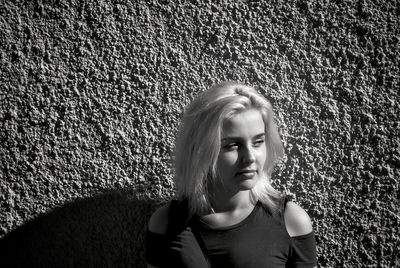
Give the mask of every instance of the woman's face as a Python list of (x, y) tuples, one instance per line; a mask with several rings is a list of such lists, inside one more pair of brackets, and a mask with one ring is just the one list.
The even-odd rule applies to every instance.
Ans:
[(267, 151), (265, 141), (265, 126), (261, 115), (259, 111), (252, 109), (235, 115), (224, 122), (221, 137), (221, 147), (218, 158), (217, 165), (217, 171), (225, 191), (234, 194), (239, 191), (252, 189), (256, 184), (261, 176), (267, 155)]

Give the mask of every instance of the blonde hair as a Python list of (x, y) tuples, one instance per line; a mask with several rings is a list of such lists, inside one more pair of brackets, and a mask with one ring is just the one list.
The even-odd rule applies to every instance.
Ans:
[(267, 157), (262, 178), (251, 191), (251, 199), (253, 203), (259, 201), (272, 212), (276, 211), (281, 194), (271, 186), (270, 179), (276, 160), (283, 155), (283, 149), (280, 137), (273, 119), (273, 111), (270, 102), (266, 99), (253, 88), (239, 83), (229, 81), (218, 84), (203, 92), (186, 108), (177, 138), (175, 157), (175, 181), (177, 198), (181, 200), (188, 199), (189, 210), (191, 214), (203, 215), (211, 210), (208, 187), (217, 181), (217, 172), (216, 168), (220, 147), (222, 127), (224, 120), (234, 115), (250, 109), (258, 110), (261, 114), (264, 122), (266, 139)]

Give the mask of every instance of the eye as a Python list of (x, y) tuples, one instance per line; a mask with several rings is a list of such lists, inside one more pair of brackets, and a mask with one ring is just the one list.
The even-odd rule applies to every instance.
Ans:
[(229, 151), (230, 150), (236, 150), (239, 146), (239, 144), (235, 142), (230, 142), (232, 143), (228, 143), (223, 146), (223, 150), (224, 149)]
[(256, 140), (255, 140), (253, 144), (254, 144), (255, 147), (259, 147), (265, 143), (265, 140), (263, 139), (258, 139)]

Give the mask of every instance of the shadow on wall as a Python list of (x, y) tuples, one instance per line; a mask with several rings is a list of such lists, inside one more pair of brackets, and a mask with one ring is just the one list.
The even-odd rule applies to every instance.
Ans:
[(145, 267), (144, 254), (145, 235), (148, 220), (152, 212), (162, 202), (155, 200), (145, 199), (134, 197), (128, 193), (115, 192), (77, 201), (63, 206), (37, 218), (18, 228), (0, 240), (0, 253), (1, 267)]

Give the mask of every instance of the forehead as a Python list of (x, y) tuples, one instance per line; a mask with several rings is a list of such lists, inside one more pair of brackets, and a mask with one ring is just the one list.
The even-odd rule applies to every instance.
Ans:
[(258, 110), (251, 109), (234, 115), (224, 121), (222, 128), (221, 138), (234, 137), (245, 137), (247, 136), (252, 137), (261, 134), (265, 132), (265, 128), (263, 118), (261, 114)]

